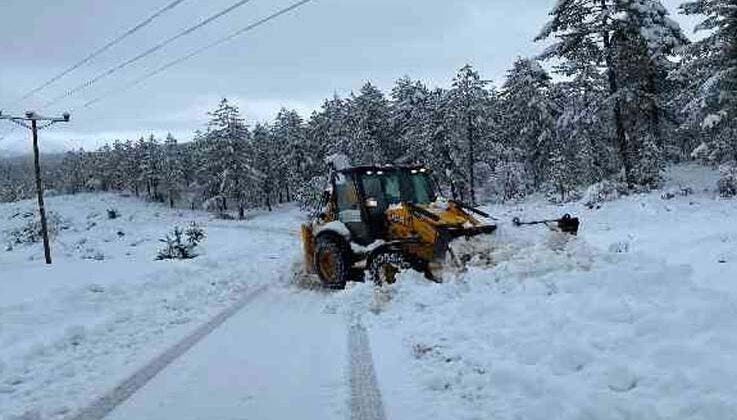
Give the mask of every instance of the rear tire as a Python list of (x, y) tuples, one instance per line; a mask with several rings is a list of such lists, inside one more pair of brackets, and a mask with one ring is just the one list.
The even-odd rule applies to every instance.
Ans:
[(378, 254), (372, 258), (368, 268), (370, 277), (376, 286), (382, 286), (395, 283), (398, 275), (401, 271), (406, 270), (411, 268), (411, 264), (407, 260), (401, 253), (394, 251), (385, 251)]
[(329, 236), (323, 236), (316, 239), (314, 259), (314, 265), (317, 273), (324, 287), (331, 289), (343, 289), (350, 277), (350, 257), (345, 247), (336, 239)]

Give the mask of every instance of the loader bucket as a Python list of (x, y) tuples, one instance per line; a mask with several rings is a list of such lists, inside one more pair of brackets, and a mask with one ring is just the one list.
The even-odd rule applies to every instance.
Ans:
[(434, 253), (436, 259), (444, 259), (448, 251), (451, 242), (456, 239), (461, 238), (472, 238), (480, 235), (491, 234), (496, 231), (497, 227), (496, 225), (487, 225), (465, 228), (452, 228), (446, 227), (438, 229), (438, 234), (435, 246)]

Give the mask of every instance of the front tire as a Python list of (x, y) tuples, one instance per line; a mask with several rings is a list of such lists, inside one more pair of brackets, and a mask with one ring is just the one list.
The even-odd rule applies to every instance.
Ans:
[(395, 283), (400, 272), (411, 268), (411, 264), (407, 260), (401, 253), (394, 251), (384, 251), (372, 258), (369, 267), (369, 273), (372, 280), (377, 286), (382, 286)]
[(316, 238), (316, 243), (314, 257), (314, 265), (318, 275), (324, 287), (332, 289), (343, 289), (350, 277), (350, 257), (344, 246), (336, 239), (326, 236)]

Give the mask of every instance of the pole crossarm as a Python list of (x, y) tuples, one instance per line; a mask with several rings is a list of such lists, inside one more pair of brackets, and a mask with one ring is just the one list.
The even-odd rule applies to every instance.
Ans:
[(67, 113), (62, 114), (62, 116), (58, 117), (49, 117), (40, 115), (33, 111), (26, 112), (24, 116), (20, 116), (6, 115), (0, 110), (0, 120), (23, 121), (52, 122), (50, 123), (66, 122), (70, 122), (70, 115)]

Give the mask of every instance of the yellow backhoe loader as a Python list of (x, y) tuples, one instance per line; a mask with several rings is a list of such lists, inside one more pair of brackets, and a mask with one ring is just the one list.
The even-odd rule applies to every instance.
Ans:
[[(363, 166), (331, 171), (329, 185), (324, 194), (322, 210), (311, 222), (301, 226), (306, 272), (317, 275), (325, 287), (339, 289), (344, 287), (349, 280), (362, 281), (367, 271), (371, 280), (379, 285), (395, 282), (398, 271), (405, 269), (413, 269), (422, 272), (431, 280), (439, 281), (446, 261), (462, 264), (471, 256), (454, 254), (450, 243), (459, 239), (491, 234), (497, 229), (490, 216), (481, 210), (457, 201), (443, 199), (438, 196), (429, 170), (422, 166)], [(556, 228), (567, 233), (577, 234), (579, 220), (566, 215), (563, 219), (538, 222), (555, 224)], [(525, 224), (515, 219), (515, 225)]]

